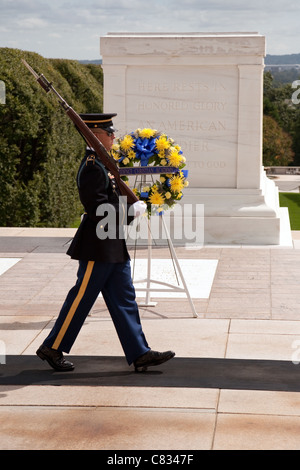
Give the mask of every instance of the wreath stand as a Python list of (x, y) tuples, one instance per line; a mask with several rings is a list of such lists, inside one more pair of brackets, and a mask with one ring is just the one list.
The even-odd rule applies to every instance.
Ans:
[[(181, 292), (185, 293), (190, 305), (194, 317), (198, 319), (198, 316), (183, 274), (168, 230), (163, 215), (160, 215), (168, 244), (170, 254), (173, 264), (174, 271), (178, 282), (178, 287), (168, 283), (151, 279), (152, 244), (153, 240), (151, 233), (150, 222), (147, 218), (148, 230), (148, 240), (147, 263), (147, 277), (144, 279), (135, 281), (135, 284), (140, 283), (146, 283), (146, 287), (135, 288), (136, 291), (146, 291), (145, 301), (138, 304), (141, 306), (154, 306), (158, 303), (151, 301), (151, 292)], [(133, 273), (132, 277), (134, 278), (134, 273), (136, 254), (137, 237), (135, 237), (135, 247), (134, 256)], [(151, 287), (151, 283), (163, 286), (159, 288)], [(177, 272), (178, 271), (183, 287), (180, 287)], [(146, 218), (142, 217), (140, 223)], [(145, 181), (141, 182), (144, 186)]]

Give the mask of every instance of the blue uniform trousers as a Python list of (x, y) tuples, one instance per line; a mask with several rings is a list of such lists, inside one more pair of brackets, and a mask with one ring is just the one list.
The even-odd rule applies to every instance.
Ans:
[(68, 294), (53, 328), (43, 344), (48, 347), (65, 352), (69, 352), (85, 320), (100, 292), (101, 292), (108, 308), (129, 365), (150, 349), (142, 330), (138, 308), (135, 298), (135, 291), (131, 277), (130, 260), (122, 263), (115, 263), (88, 261), (79, 261), (79, 267), (77, 275), (77, 282)]

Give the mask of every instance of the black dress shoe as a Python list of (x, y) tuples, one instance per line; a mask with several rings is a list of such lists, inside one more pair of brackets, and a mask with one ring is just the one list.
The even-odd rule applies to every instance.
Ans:
[(176, 355), (173, 351), (160, 352), (149, 350), (149, 351), (138, 358), (134, 363), (135, 371), (137, 372), (141, 372), (146, 371), (149, 366), (156, 366), (161, 364), (171, 359)]
[(39, 349), (35, 352), (42, 360), (46, 360), (52, 368), (58, 371), (70, 371), (74, 369), (74, 365), (70, 362), (65, 359), (62, 352), (48, 347), (44, 345), (41, 345)]

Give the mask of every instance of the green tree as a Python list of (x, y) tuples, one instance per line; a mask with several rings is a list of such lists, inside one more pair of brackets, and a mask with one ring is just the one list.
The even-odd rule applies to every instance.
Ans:
[(76, 187), (76, 176), (79, 164), (84, 153), (85, 143), (76, 130), (73, 124), (59, 105), (57, 99), (52, 93), (46, 94), (20, 60), (23, 58), (39, 73), (43, 73), (54, 85), (57, 90), (77, 112), (102, 112), (102, 102), (101, 67), (94, 65), (85, 66), (74, 61), (48, 60), (36, 54), (8, 48), (0, 48), (0, 78), (6, 85), (6, 105), (0, 105), (0, 226), (53, 226), (60, 227), (69, 226), (82, 210)]
[(300, 147), (297, 143), (297, 131), (296, 127), (299, 110), (292, 102), (292, 98), (293, 90), (291, 84), (283, 84), (279, 86), (275, 86), (273, 76), (269, 71), (264, 74), (264, 102), (263, 110), (264, 114), (263, 141), (263, 156), (265, 165), (288, 165), (295, 164), (298, 159), (300, 160)]
[(264, 116), (263, 129), (263, 164), (266, 166), (288, 166), (292, 161), (293, 163), (294, 153), (292, 147), (293, 142), (292, 137), (281, 128), (275, 119), (270, 116)]
[(300, 104), (298, 104), (297, 112), (295, 116), (295, 121), (294, 121), (292, 134), (293, 138), (293, 150), (295, 155), (294, 160), (294, 165), (299, 166), (300, 166)]

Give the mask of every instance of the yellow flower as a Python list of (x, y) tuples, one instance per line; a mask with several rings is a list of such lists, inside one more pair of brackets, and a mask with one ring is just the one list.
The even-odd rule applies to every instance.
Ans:
[(128, 159), (127, 157), (123, 159), (122, 163), (125, 165), (127, 165), (129, 162), (129, 157)]
[(169, 192), (165, 193), (165, 197), (166, 199), (170, 199), (171, 198), (171, 194), (172, 193)]
[(121, 149), (125, 151), (127, 151), (131, 149), (134, 145), (134, 141), (133, 137), (129, 135), (125, 135), (123, 139), (121, 140), (120, 145)]
[(119, 160), (120, 156), (118, 152), (120, 148), (118, 144), (113, 144), (112, 148), (111, 149), (110, 153), (115, 160)]
[(170, 148), (170, 144), (166, 137), (167, 136), (160, 136), (159, 139), (156, 140), (156, 147), (159, 152)]
[(139, 135), (141, 138), (145, 138), (147, 139), (153, 137), (155, 132), (156, 132), (155, 130), (147, 128), (146, 128), (142, 130), (140, 130)]
[(134, 159), (136, 155), (134, 151), (133, 150), (129, 150), (128, 154), (128, 158), (130, 159)]
[(177, 167), (181, 164), (182, 160), (182, 156), (179, 154), (177, 150), (172, 150), (171, 154), (168, 157), (168, 159), (170, 163), (172, 166)]
[(160, 162), (162, 166), (166, 166), (167, 164), (167, 160), (166, 159), (162, 159)]
[(163, 183), (167, 180), (166, 179), (164, 176), (160, 176), (160, 182)]
[(173, 176), (170, 180), (170, 182), (171, 190), (175, 192), (181, 192), (181, 191), (184, 187), (184, 181), (182, 177), (178, 176)]
[(163, 195), (162, 195), (156, 191), (154, 192), (153, 192), (149, 198), (150, 203), (154, 205), (162, 205), (164, 203), (164, 199)]
[(115, 142), (112, 146), (111, 150), (116, 151), (120, 150), (119, 149), (119, 145), (116, 143)]

